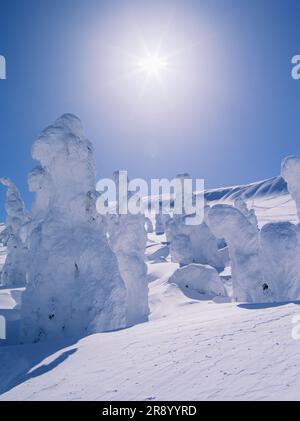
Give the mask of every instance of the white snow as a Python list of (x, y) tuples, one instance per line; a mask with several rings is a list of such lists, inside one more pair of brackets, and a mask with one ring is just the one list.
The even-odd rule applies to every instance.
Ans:
[(171, 218), (170, 219), (170, 215), (161, 213), (157, 213), (155, 216), (155, 231), (157, 235), (161, 235), (164, 234), (166, 229), (166, 225)]
[(265, 282), (268, 287), (272, 301), (278, 302), (300, 300), (300, 226), (287, 222), (278, 222), (264, 225), (260, 233), (261, 259), (261, 266)]
[(28, 223), (29, 219), (19, 192), (15, 185), (7, 178), (0, 179), (0, 183), (7, 187), (6, 200), (5, 206), (7, 215), (6, 225), (5, 229), (0, 231), (0, 240), (7, 248), (6, 252), (7, 254), (5, 261), (3, 261), (1, 272), (0, 284), (7, 287), (14, 287), (26, 285), (26, 275), (28, 263), (28, 251), (26, 243), (27, 235), (26, 224)]
[[(119, 196), (116, 203), (117, 215), (107, 215), (106, 219), (106, 223), (109, 240), (109, 244), (117, 259), (120, 274), (125, 284), (126, 290), (126, 326), (130, 326), (148, 320), (149, 311), (148, 298), (149, 290), (147, 276), (147, 267), (145, 263), (145, 251), (147, 243), (146, 220), (145, 216), (141, 214), (119, 214)], [(114, 178), (116, 182), (117, 190), (119, 190), (119, 183), (118, 170), (114, 174)]]
[(209, 225), (214, 234), (219, 238), (224, 238), (228, 246), (229, 254), (231, 265), (233, 292), (234, 299), (239, 302), (264, 302), (268, 301), (268, 297), (264, 289), (264, 282), (260, 257), (259, 229), (249, 221), (245, 215), (236, 208), (232, 206), (224, 204), (214, 205), (209, 211), (208, 216)]
[(187, 225), (185, 221), (186, 217), (185, 215), (179, 215), (173, 217), (166, 225), (166, 235), (167, 239), (170, 244), (170, 253), (173, 262), (178, 262), (181, 266), (193, 263), (207, 264), (214, 267), (220, 272), (225, 268), (227, 258), (222, 251), (221, 253), (218, 246), (218, 239), (215, 237), (205, 221), (198, 225)]
[[(168, 280), (178, 268), (178, 264), (170, 262), (169, 257), (157, 258), (165, 253), (165, 237), (151, 234), (148, 240), (147, 253), (148, 257), (150, 321), (130, 328), (114, 332), (94, 334), (77, 341), (44, 343), (0, 348), (0, 388), (2, 400), (169, 400), (216, 400), (220, 399), (251, 400), (299, 400), (300, 378), (299, 341), (292, 339), (293, 317), (300, 314), (300, 308), (297, 303), (275, 304), (255, 304), (219, 303), (189, 297)], [(251, 207), (256, 210), (259, 226), (279, 220), (297, 222), (296, 209), (287, 192), (279, 195), (251, 197)]]
[[(5, 247), (1, 241), (1, 238), (0, 239), (0, 272), (1, 272), (6, 260), (7, 252), (6, 245)], [(1, 237), (1, 233), (5, 230), (5, 225), (1, 223), (0, 224), (0, 237)]]
[(56, 339), (62, 336), (74, 336), (122, 328), (126, 326), (126, 292), (124, 282), (120, 275), (116, 258), (109, 246), (101, 217), (96, 212), (95, 170), (92, 143), (85, 137), (80, 120), (72, 114), (65, 114), (42, 132), (32, 147), (32, 157), (41, 163), (29, 176), (30, 190), (36, 193), (36, 198), (28, 242), (30, 266), (27, 275), (28, 284), (22, 297), (21, 314), (21, 338), (23, 342), (34, 342), (42, 340)]
[(149, 233), (153, 233), (154, 230), (152, 221), (151, 220), (149, 217), (146, 217), (145, 228), (146, 228), (146, 232)]
[(201, 296), (205, 299), (211, 299), (216, 297), (214, 296), (226, 296), (226, 289), (216, 270), (212, 267), (208, 265), (195, 264), (191, 264), (177, 269), (168, 281), (178, 286), (184, 293), (192, 298), (200, 298)]
[(258, 223), (256, 215), (254, 209), (248, 209), (247, 203), (245, 201), (242, 197), (237, 197), (234, 202), (234, 206), (247, 218), (249, 222), (251, 222), (256, 228), (258, 224)]
[[(79, 118), (68, 114), (58, 120), (41, 134), (33, 148), (33, 157), (41, 163), (29, 175), (29, 187), (36, 195), (32, 220), (28, 228), (29, 265), (27, 290), (0, 288), (0, 316), (6, 317), (8, 338), (0, 341), (0, 368), (0, 400), (292, 400), (299, 400), (300, 376), (299, 344), (300, 334), (300, 302), (290, 302), (300, 297), (300, 239), (298, 221), (300, 214), (300, 193), (298, 189), (299, 157), (290, 157), (282, 163), (282, 176), (244, 186), (237, 186), (205, 192), (206, 203), (205, 218), (200, 227), (190, 227), (183, 224), (184, 217), (179, 216), (170, 222), (158, 221), (157, 232), (146, 235), (144, 215), (115, 215), (105, 219), (96, 214), (95, 176), (92, 144), (85, 138)], [(7, 248), (0, 246), (0, 265), (4, 265)], [(19, 345), (20, 311), (22, 315), (21, 338), (24, 342), (44, 341)], [(228, 251), (232, 266), (228, 267)], [(144, 262), (145, 247), (147, 268)]]
[(295, 202), (297, 209), (298, 218), (300, 219), (300, 190), (299, 186), (300, 178), (300, 156), (290, 156), (285, 158), (282, 162), (281, 169), (281, 174), (284, 180), (286, 181), (288, 190), (291, 196)]

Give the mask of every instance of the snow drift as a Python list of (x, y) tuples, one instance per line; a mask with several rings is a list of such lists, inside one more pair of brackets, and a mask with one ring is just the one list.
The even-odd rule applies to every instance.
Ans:
[(217, 271), (212, 267), (207, 265), (195, 264), (190, 264), (190, 265), (177, 269), (171, 277), (170, 276), (169, 282), (177, 285), (183, 290), (188, 289), (207, 296), (213, 299), (216, 296), (220, 296), (225, 297), (227, 294), (224, 285), (221, 280), (219, 276)]

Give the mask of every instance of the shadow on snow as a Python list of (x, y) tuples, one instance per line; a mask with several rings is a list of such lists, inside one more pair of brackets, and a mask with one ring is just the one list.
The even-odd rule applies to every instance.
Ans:
[[(19, 385), (26, 382), (31, 379), (38, 377), (51, 371), (65, 361), (78, 350), (74, 345), (82, 338), (80, 338), (66, 340), (60, 340), (53, 342), (46, 342), (13, 346), (0, 347), (0, 359), (1, 363), (0, 368), (0, 396)], [(46, 359), (58, 353), (59, 353), (51, 362), (40, 364)], [(65, 349), (70, 347), (72, 349)]]

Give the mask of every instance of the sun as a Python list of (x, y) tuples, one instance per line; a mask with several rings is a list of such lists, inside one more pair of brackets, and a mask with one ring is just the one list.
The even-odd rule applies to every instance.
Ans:
[(155, 55), (149, 54), (139, 60), (138, 59), (137, 65), (140, 70), (146, 73), (148, 77), (153, 76), (159, 77), (168, 67), (168, 62), (166, 58), (162, 57), (157, 54)]

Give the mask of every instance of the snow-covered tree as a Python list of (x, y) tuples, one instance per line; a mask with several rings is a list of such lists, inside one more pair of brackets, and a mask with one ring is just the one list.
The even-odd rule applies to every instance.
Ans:
[(298, 220), (300, 223), (300, 156), (290, 156), (285, 158), (282, 162), (281, 167), (281, 176), (286, 180), (288, 190), (291, 196), (295, 202), (297, 210)]
[[(213, 266), (219, 272), (223, 271), (228, 257), (225, 250), (219, 250), (219, 240), (214, 236), (209, 227), (206, 220), (206, 215), (209, 207), (204, 205), (204, 218), (201, 224), (195, 225), (189, 225), (188, 220), (192, 215), (187, 212), (185, 200), (185, 184), (186, 180), (191, 180), (191, 176), (187, 173), (176, 175), (176, 179), (180, 181), (182, 196), (182, 202), (180, 206), (182, 209), (182, 214), (174, 214), (172, 219), (166, 222), (166, 236), (167, 240), (170, 244), (170, 252), (172, 261), (180, 264), (180, 266), (185, 266), (194, 263)], [(196, 196), (193, 193), (192, 202), (193, 204)]]
[(211, 266), (215, 268), (220, 272), (224, 269), (227, 258), (225, 253), (219, 249), (217, 239), (213, 234), (205, 221), (198, 225), (187, 225), (185, 220), (187, 216), (185, 215), (176, 215), (167, 223), (166, 232), (167, 241), (170, 243), (170, 250), (172, 261), (178, 263), (182, 266), (192, 263), (198, 263)]
[(166, 226), (168, 222), (171, 218), (169, 214), (165, 214), (161, 211), (155, 215), (155, 232), (157, 235), (161, 235), (165, 233)]
[(243, 198), (239, 196), (239, 197), (235, 199), (234, 204), (235, 208), (236, 208), (255, 226), (259, 225), (257, 219), (254, 209), (248, 209), (247, 203), (243, 200)]
[[(148, 294), (147, 267), (145, 263), (145, 252), (147, 241), (147, 235), (145, 227), (146, 217), (142, 214), (119, 214), (119, 197), (117, 193), (117, 214), (107, 216), (107, 227), (109, 238), (109, 243), (117, 258), (120, 273), (126, 285), (127, 297), (126, 305), (127, 309), (126, 314), (126, 321), (127, 325), (131, 325), (143, 322), (147, 320), (149, 315)], [(119, 191), (119, 172), (116, 171), (113, 177), (116, 184), (117, 192)]]
[(152, 221), (151, 220), (149, 217), (146, 217), (145, 228), (146, 226), (146, 232), (149, 233), (153, 233), (154, 230)]
[(33, 211), (33, 220), (29, 240), (29, 253), (28, 284), (22, 298), (21, 317), (21, 337), (23, 342), (33, 342), (58, 337), (62, 335), (75, 336), (121, 328), (126, 325), (126, 292), (124, 283), (120, 275), (116, 258), (110, 248), (96, 210), (95, 171), (92, 144), (86, 138), (80, 121), (75, 115), (67, 114), (61, 117), (52, 125), (43, 131), (33, 146), (32, 153), (33, 158), (40, 162), (40, 166), (33, 170), (29, 177), (30, 190), (37, 193)]
[(14, 184), (8, 178), (2, 178), (0, 181), (7, 188), (5, 208), (7, 213), (6, 226), (5, 230), (0, 233), (0, 240), (7, 248), (7, 254), (1, 275), (1, 284), (8, 287), (15, 287), (24, 286), (26, 282), (26, 273), (28, 261), (28, 251), (26, 245), (27, 230), (28, 216), (26, 212), (25, 207), (18, 190)]
[(296, 300), (300, 300), (300, 226), (287, 222), (279, 222), (277, 223), (271, 223), (264, 225), (260, 233), (261, 257), (261, 265), (264, 278), (264, 288), (269, 291), (270, 299), (275, 302)]
[(264, 280), (261, 268), (259, 240), (259, 230), (238, 209), (228, 205), (214, 205), (208, 213), (209, 225), (215, 235), (220, 238), (224, 238), (228, 246), (229, 254), (231, 262), (232, 276), (233, 293), (235, 300), (242, 302), (265, 302), (270, 300), (270, 291)]

